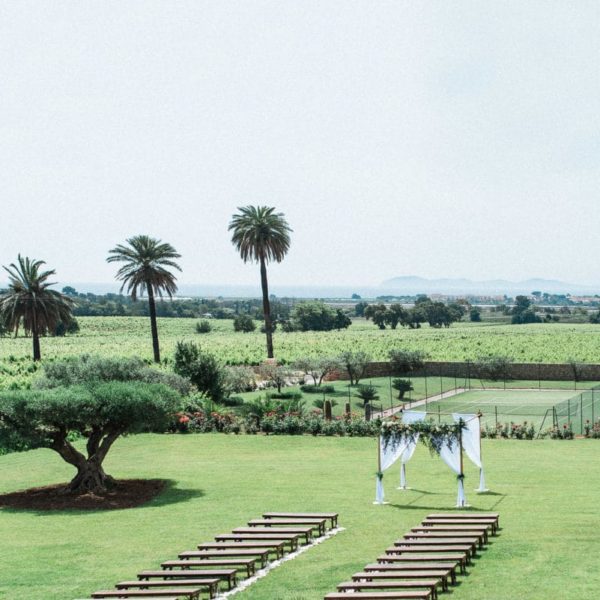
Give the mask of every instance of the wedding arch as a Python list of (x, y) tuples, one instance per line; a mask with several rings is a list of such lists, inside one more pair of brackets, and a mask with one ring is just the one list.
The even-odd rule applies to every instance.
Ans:
[(464, 471), (463, 452), (480, 469), (479, 487), (475, 491), (479, 493), (486, 492), (481, 446), (481, 414), (466, 414), (452, 413), (453, 423), (437, 423), (432, 420), (427, 420), (427, 413), (418, 411), (402, 411), (400, 421), (383, 421), (378, 439), (378, 470), (376, 476), (376, 496), (374, 504), (385, 504), (383, 473), (400, 459), (400, 485), (398, 489), (407, 490), (406, 477), (406, 464), (412, 457), (420, 438), (427, 445), (432, 453), (437, 455), (456, 473), (458, 484), (456, 508), (467, 507), (464, 485)]

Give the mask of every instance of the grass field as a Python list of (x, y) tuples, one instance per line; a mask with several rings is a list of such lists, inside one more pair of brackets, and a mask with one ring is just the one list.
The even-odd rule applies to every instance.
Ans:
[[(398, 347), (425, 352), (431, 360), (465, 361), (485, 355), (503, 355), (513, 357), (516, 362), (565, 362), (572, 358), (586, 362), (598, 362), (600, 358), (600, 326), (589, 324), (535, 324), (518, 326), (488, 323), (458, 323), (447, 329), (433, 329), (426, 326), (420, 329), (379, 330), (372, 323), (359, 319), (346, 331), (276, 333), (274, 340), (276, 357), (288, 362), (302, 356), (335, 356), (349, 349), (366, 351), (376, 360), (386, 360), (389, 349)], [(81, 332), (75, 336), (42, 339), (42, 357), (54, 357), (85, 353), (137, 355), (150, 359), (152, 355), (149, 327), (149, 319), (141, 317), (79, 317)], [(199, 335), (195, 333), (196, 319), (159, 319), (159, 331), (163, 357), (172, 356), (176, 342), (183, 339), (199, 342), (205, 350), (215, 353), (223, 360), (232, 364), (259, 364), (265, 357), (264, 335), (257, 331), (253, 333), (234, 333), (231, 320), (214, 320), (212, 333)], [(20, 337), (16, 339), (6, 337), (0, 339), (0, 360), (17, 359), (31, 356), (31, 339)]]
[[(82, 597), (150, 567), (259, 515), (264, 510), (337, 510), (345, 531), (276, 570), (237, 597), (241, 600), (317, 600), (380, 553), (395, 539), (431, 511), (453, 508), (457, 482), (449, 469), (420, 446), (409, 466), (410, 492), (394, 490), (398, 473), (393, 467), (385, 478), (388, 506), (373, 506), (376, 445), (372, 438), (238, 437), (214, 434), (192, 436), (139, 435), (119, 441), (107, 461), (108, 472), (120, 477), (167, 478), (174, 483), (168, 491), (144, 507), (122, 511), (81, 513), (39, 513), (5, 509), (0, 512), (0, 597), (9, 599), (62, 600)], [(483, 440), (487, 477), (492, 494), (478, 496), (471, 491), (477, 484), (477, 471), (468, 464), (466, 486), (469, 502), (477, 509), (500, 511), (502, 530), (452, 595), (463, 600), (545, 600), (549, 598), (591, 600), (598, 597), (600, 574), (597, 568), (600, 483), (593, 466), (597, 462), (598, 444), (594, 439), (567, 442)], [(4, 492), (66, 480), (72, 473), (50, 450), (0, 456), (0, 491)]]

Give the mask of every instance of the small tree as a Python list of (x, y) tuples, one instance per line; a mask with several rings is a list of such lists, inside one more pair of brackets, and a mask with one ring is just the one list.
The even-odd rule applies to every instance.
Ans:
[(247, 333), (255, 330), (256, 326), (252, 317), (246, 314), (243, 314), (236, 316), (233, 322), (234, 331)]
[(365, 376), (370, 362), (371, 362), (371, 356), (364, 352), (360, 351), (357, 352), (347, 351), (340, 356), (339, 360), (348, 373), (350, 380), (350, 385), (353, 386), (358, 385), (359, 381)]
[(319, 359), (310, 357), (305, 357), (297, 360), (293, 365), (294, 368), (301, 371), (307, 376), (312, 378), (315, 386), (321, 386), (323, 379), (331, 373), (339, 369), (341, 365), (338, 359), (327, 357)]
[(378, 305), (370, 305), (364, 310), (364, 315), (367, 320), (371, 319), (375, 325), (377, 325), (381, 330), (386, 329), (386, 325), (388, 322), (388, 310), (386, 306), (382, 303)]
[(370, 384), (366, 385), (359, 385), (356, 393), (358, 397), (362, 400), (364, 406), (379, 398), (379, 395), (376, 387)]
[(416, 371), (423, 369), (425, 362), (426, 354), (420, 351), (413, 351), (398, 349), (391, 349), (388, 353), (388, 355), (392, 369), (395, 373), (403, 375), (408, 375)]
[(192, 342), (177, 342), (175, 354), (174, 372), (190, 380), (196, 387), (201, 394), (215, 402), (221, 402), (225, 396), (226, 380), (224, 368), (213, 355), (201, 352), (200, 347)]
[(511, 379), (510, 371), (510, 367), (513, 361), (511, 357), (497, 355), (499, 356), (484, 356), (480, 357), (474, 362), (480, 379), (488, 379), (492, 381), (505, 381)]
[(481, 311), (480, 309), (476, 307), (472, 307), (469, 312), (469, 318), (471, 322), (481, 322)]
[(568, 360), (569, 367), (570, 366), (573, 378), (575, 390), (577, 387), (577, 382), (581, 381), (582, 378), (585, 372), (586, 365), (580, 362), (573, 358)]
[[(180, 398), (175, 391), (163, 385), (138, 382), (118, 382), (114, 381), (84, 386), (63, 387), (22, 391), (0, 391), (0, 440), (10, 440), (30, 448), (45, 447), (57, 452), (62, 459), (76, 468), (77, 473), (66, 490), (75, 494), (91, 493), (102, 494), (114, 484), (114, 480), (103, 469), (103, 463), (114, 442), (124, 434), (150, 430), (155, 431), (165, 430), (170, 416), (179, 408)], [(86, 438), (85, 451), (80, 451), (71, 442), (73, 434)]]
[(266, 380), (270, 381), (277, 389), (279, 394), (281, 392), (281, 388), (286, 385), (290, 377), (290, 371), (286, 367), (272, 364), (265, 364), (260, 366), (260, 375)]
[(406, 392), (413, 391), (414, 388), (410, 380), (398, 378), (394, 378), (392, 382), (392, 386), (398, 393), (398, 399), (402, 400)]

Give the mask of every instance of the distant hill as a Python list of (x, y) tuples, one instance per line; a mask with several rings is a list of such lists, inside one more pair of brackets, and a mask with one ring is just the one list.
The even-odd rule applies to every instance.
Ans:
[(556, 280), (550, 280), (535, 278), (517, 282), (502, 280), (475, 281), (467, 279), (430, 279), (414, 276), (400, 276), (385, 281), (380, 284), (381, 290), (392, 291), (399, 294), (412, 295), (422, 293), (493, 295), (502, 295), (529, 294), (533, 291), (539, 291), (557, 294), (574, 294), (579, 295), (600, 293), (600, 285), (593, 286), (569, 283)]

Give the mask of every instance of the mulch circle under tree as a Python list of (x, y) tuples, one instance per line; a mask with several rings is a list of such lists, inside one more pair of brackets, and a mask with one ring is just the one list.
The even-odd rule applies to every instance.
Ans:
[(134, 508), (143, 505), (154, 498), (163, 491), (167, 482), (160, 479), (145, 480), (141, 479), (133, 479), (129, 480), (116, 480), (111, 488), (102, 493), (73, 494), (66, 492), (69, 484), (65, 483), (48, 486), (32, 488), (25, 490), (0, 495), (0, 508), (10, 508), (36, 510), (108, 510)]

